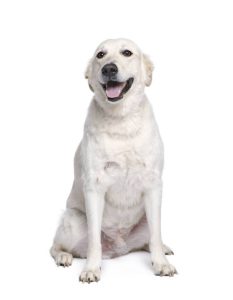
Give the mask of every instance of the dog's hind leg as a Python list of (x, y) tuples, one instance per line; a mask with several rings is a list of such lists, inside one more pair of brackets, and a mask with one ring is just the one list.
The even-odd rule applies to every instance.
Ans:
[(68, 208), (65, 212), (63, 216), (59, 226), (56, 232), (53, 244), (50, 250), (50, 252), (55, 261), (57, 265), (62, 266), (71, 266), (73, 257), (86, 257), (87, 245), (87, 224), (85, 215), (80, 211), (76, 209), (72, 209)]
[[(174, 255), (174, 253), (171, 249), (171, 248), (164, 244), (163, 243), (162, 249), (163, 247), (163, 251), (165, 255)], [(150, 252), (149, 248), (149, 244), (147, 244), (143, 246), (142, 250), (149, 252)]]
[(72, 254), (61, 250), (63, 249), (58, 245), (54, 243), (50, 250), (50, 252), (55, 261), (55, 263), (59, 266), (67, 267), (71, 265), (72, 264), (73, 256)]
[[(135, 227), (130, 234), (127, 239), (127, 244), (128, 252), (129, 252), (140, 250), (150, 252), (148, 243), (149, 241), (149, 231), (147, 221), (145, 215)], [(163, 244), (162, 248), (165, 255), (172, 255), (174, 254), (172, 250), (167, 245)]]

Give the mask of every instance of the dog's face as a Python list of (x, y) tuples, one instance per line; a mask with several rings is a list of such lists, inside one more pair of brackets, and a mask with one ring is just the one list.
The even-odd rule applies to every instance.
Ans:
[(100, 44), (93, 57), (90, 61), (85, 75), (89, 82), (90, 87), (96, 96), (96, 100), (105, 105), (116, 104), (128, 100), (133, 95), (137, 95), (143, 92), (145, 86), (149, 86), (151, 82), (152, 78), (153, 65), (147, 56), (143, 54), (140, 50), (132, 41), (124, 39), (116, 39), (112, 40), (108, 40)]

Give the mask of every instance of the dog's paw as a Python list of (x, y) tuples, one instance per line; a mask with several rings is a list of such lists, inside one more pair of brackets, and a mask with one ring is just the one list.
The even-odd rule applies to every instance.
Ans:
[(155, 275), (160, 276), (169, 276), (171, 277), (175, 275), (176, 274), (178, 274), (174, 266), (168, 263), (169, 262), (164, 262), (160, 263), (158, 262), (154, 262), (156, 263), (152, 263), (152, 264), (154, 271)]
[(73, 258), (72, 254), (66, 252), (62, 252), (62, 251), (58, 253), (55, 258), (55, 261), (58, 266), (61, 266), (66, 267), (71, 266)]
[(163, 246), (163, 253), (166, 255), (174, 255), (174, 253), (171, 249), (171, 248), (164, 244), (163, 244), (162, 248)]
[(84, 282), (82, 283), (86, 282), (89, 283), (94, 282), (98, 282), (100, 279), (100, 275), (101, 273), (100, 268), (98, 268), (94, 270), (86, 270), (82, 271), (81, 275), (80, 273), (79, 281)]

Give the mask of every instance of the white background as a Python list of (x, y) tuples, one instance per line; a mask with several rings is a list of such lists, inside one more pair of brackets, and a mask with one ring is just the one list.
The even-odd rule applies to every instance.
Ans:
[[(232, 1), (183, 0), (139, 1), (111, 0), (85, 1), (3, 1), (0, 4), (0, 161), (0, 244), (1, 299), (89, 299), (93, 297), (101, 299), (198, 299), (232, 299), (232, 257), (233, 245), (232, 241), (233, 161), (232, 157), (233, 149), (232, 135), (233, 127), (233, 34)], [(103, 39), (125, 37), (134, 40), (154, 60), (155, 68), (153, 84), (146, 90), (155, 112), (165, 146), (164, 193), (163, 206), (163, 239), (174, 251), (176, 255), (170, 258), (180, 274), (173, 278), (159, 278), (152, 274), (149, 255), (145, 253), (135, 253), (117, 259), (104, 261), (101, 281), (97, 284), (87, 285), (78, 282), (78, 276), (84, 263), (84, 260), (76, 260), (71, 268), (65, 269), (56, 267), (48, 252), (51, 245), (53, 236), (72, 183), (74, 152), (81, 138), (86, 113), (92, 95), (83, 76), (86, 64), (97, 46)]]

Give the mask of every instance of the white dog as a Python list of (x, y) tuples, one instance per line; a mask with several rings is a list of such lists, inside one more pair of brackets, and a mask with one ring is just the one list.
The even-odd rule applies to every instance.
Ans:
[(87, 258), (85, 266), (80, 276), (80, 281), (87, 283), (100, 280), (101, 259), (119, 256), (135, 250), (146, 250), (150, 249), (153, 269), (155, 274), (173, 276), (177, 271), (168, 261), (164, 254), (173, 254), (170, 248), (163, 244), (161, 236), (161, 199), (162, 191), (163, 147), (158, 128), (154, 118), (152, 109), (144, 93), (144, 87), (151, 85), (153, 66), (151, 62), (132, 41), (124, 39), (116, 39), (103, 42), (97, 49), (87, 68), (86, 74), (91, 90), (95, 93), (90, 105), (85, 125), (83, 138), (77, 150), (74, 161), (74, 180), (72, 189), (67, 201), (67, 208), (57, 230), (51, 250), (51, 254), (58, 265), (69, 266), (72, 262), (73, 257)]

